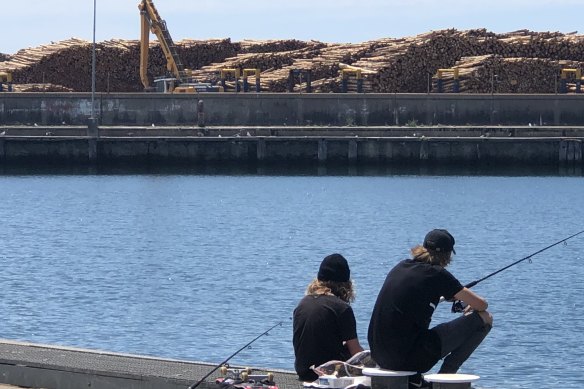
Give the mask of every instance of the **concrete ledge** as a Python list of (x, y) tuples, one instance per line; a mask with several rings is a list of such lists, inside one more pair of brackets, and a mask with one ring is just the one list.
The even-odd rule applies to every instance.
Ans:
[[(566, 95), (546, 94), (401, 94), (314, 93), (204, 93), (194, 94), (98, 93), (96, 101), (100, 125), (197, 125), (202, 115), (206, 125), (289, 126), (324, 125), (344, 126), (431, 125), (496, 125), (579, 125), (584, 122), (584, 112), (581, 108), (583, 96), (579, 94)], [(0, 124), (85, 125), (92, 112), (90, 93), (0, 93)], [(199, 112), (199, 105), (204, 106), (204, 112)]]
[[(0, 382), (7, 384), (28, 387), (54, 389), (76, 389), (90, 387), (94, 389), (185, 389), (210, 372), (216, 365), (206, 363), (175, 360), (91, 350), (0, 340)], [(298, 389), (302, 387), (295, 374), (289, 371), (270, 369), (274, 374), (276, 383), (283, 389)], [(200, 385), (200, 389), (217, 389), (214, 379), (221, 374), (218, 372)], [(255, 370), (265, 372), (267, 368), (255, 368)]]
[[(496, 137), (584, 137), (584, 126), (417, 126), (413, 127), (401, 126), (251, 126), (209, 126), (202, 129), (196, 126), (157, 126), (98, 126), (99, 136), (114, 137), (245, 137), (253, 136), (276, 137), (409, 137), (417, 138), (424, 137)], [(0, 127), (0, 137), (5, 136), (72, 137), (87, 137), (88, 126), (32, 126), (10, 125)]]

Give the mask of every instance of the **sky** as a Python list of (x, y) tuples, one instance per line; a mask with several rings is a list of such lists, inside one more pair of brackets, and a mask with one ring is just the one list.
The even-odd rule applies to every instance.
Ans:
[[(292, 39), (352, 43), (388, 37), (395, 38), (448, 28), (461, 29), (482, 28), (499, 33), (527, 29), (535, 31), (584, 32), (582, 12), (583, 0), (463, 0), (401, 0), (246, 0), (153, 0), (160, 16), (164, 19), (174, 40), (191, 39), (230, 38), (235, 41), (246, 39)], [(92, 41), (94, 0), (0, 0), (0, 53), (13, 54), (23, 48), (33, 47), (74, 37)], [(126, 39), (138, 39), (140, 30), (138, 4), (139, 0), (96, 0), (96, 42), (117, 38)]]

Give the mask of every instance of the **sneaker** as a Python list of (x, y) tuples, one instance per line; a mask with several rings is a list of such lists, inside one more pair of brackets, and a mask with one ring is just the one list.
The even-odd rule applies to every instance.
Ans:
[(422, 375), (419, 373), (409, 377), (409, 389), (431, 389), (433, 385), (429, 382), (423, 379)]

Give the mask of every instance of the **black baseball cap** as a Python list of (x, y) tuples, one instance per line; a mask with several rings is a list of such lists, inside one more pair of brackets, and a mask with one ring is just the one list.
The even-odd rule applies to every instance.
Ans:
[(348, 263), (346, 259), (341, 255), (336, 253), (325, 257), (321, 263), (317, 276), (318, 280), (323, 281), (348, 282), (350, 279), (350, 271)]
[(454, 247), (455, 241), (454, 237), (445, 229), (434, 229), (428, 233), (425, 237), (423, 245), (425, 248), (439, 252), (444, 252), (451, 251), (456, 254)]

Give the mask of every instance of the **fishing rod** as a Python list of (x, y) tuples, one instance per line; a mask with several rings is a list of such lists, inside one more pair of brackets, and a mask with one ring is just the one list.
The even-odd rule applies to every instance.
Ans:
[(281, 321), (276, 324), (264, 332), (259, 335), (249, 342), (232, 354), (222, 362), (216, 366), (207, 374), (194, 384), (188, 387), (188, 389), (194, 389), (198, 387), (201, 383), (218, 369), (225, 364), (231, 359), (242, 351), (247, 348), (253, 343), (263, 336), (268, 335), (268, 333), (276, 327), (282, 325), (284, 321)]
[[(583, 230), (568, 237), (554, 243), (527, 256), (512, 263), (484, 277), (477, 280), (471, 282), (465, 285), (466, 288), (471, 288), (483, 281), (505, 270), (522, 262), (531, 258), (536, 255), (545, 251), (551, 248), (583, 233), (584, 233), (584, 230)], [(452, 312), (460, 312), (465, 308), (464, 304), (460, 301), (453, 301)]]

